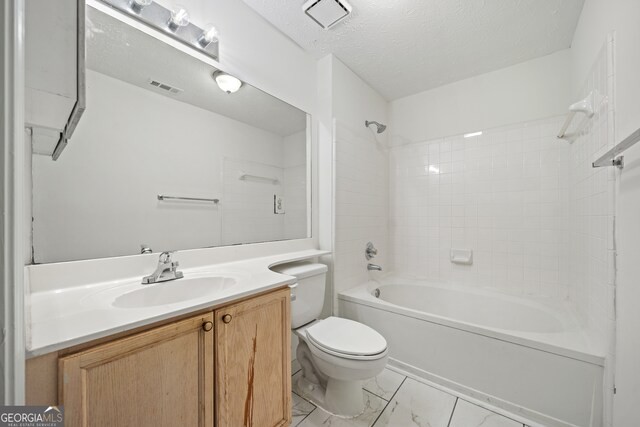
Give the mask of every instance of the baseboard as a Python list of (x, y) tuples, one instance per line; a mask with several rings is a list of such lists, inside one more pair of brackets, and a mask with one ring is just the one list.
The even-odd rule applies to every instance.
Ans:
[(392, 358), (388, 360), (388, 368), (401, 374), (422, 382), (474, 404), (522, 423), (530, 427), (580, 427), (575, 425), (514, 404), (508, 401), (501, 399), (495, 397), (420, 369), (408, 364)]

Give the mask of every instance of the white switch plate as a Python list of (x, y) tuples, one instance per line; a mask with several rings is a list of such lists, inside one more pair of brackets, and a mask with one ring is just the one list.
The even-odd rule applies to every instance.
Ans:
[(282, 197), (278, 195), (274, 195), (274, 214), (284, 214), (285, 212), (284, 208), (283, 199)]

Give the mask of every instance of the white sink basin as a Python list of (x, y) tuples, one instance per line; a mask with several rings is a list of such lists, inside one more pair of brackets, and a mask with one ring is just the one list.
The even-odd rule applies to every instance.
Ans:
[(186, 278), (146, 285), (142, 288), (128, 292), (116, 297), (112, 302), (112, 306), (120, 308), (136, 308), (151, 307), (172, 304), (205, 297), (210, 296), (230, 288), (237, 283), (236, 278), (221, 276), (206, 276), (208, 277)]

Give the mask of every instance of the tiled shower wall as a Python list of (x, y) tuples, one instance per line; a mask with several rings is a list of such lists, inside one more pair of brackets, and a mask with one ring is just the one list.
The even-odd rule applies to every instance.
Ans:
[[(569, 276), (568, 259), (569, 237), (569, 144), (556, 139), (555, 135), (562, 124), (563, 117), (548, 119), (488, 130), (480, 136), (466, 138), (460, 136), (417, 143), (393, 148), (390, 152), (390, 187), (391, 241), (394, 264), (398, 272), (443, 283), (492, 287), (514, 293), (542, 295), (564, 298), (568, 293)], [(473, 250), (473, 265), (453, 264), (450, 260), (451, 248)]]
[(615, 187), (616, 169), (612, 167), (592, 168), (592, 162), (615, 145), (614, 110), (615, 81), (614, 72), (614, 41), (611, 35), (597, 59), (582, 92), (582, 98), (593, 92), (595, 101), (595, 114), (593, 118), (583, 123), (578, 122), (569, 130), (580, 135), (570, 146), (570, 279), (569, 298), (586, 327), (596, 350), (606, 355), (605, 370), (604, 426), (610, 426), (612, 417), (614, 341), (615, 337), (615, 250), (614, 233), (615, 211)]
[(377, 142), (373, 134), (367, 129), (353, 130), (336, 121), (334, 125), (335, 175), (335, 204), (334, 299), (339, 292), (361, 284), (381, 273), (367, 271), (367, 261), (364, 255), (366, 243), (372, 240), (380, 254), (370, 262), (382, 265), (386, 272), (390, 269), (388, 240), (389, 236), (388, 185), (388, 154), (386, 149)]
[(614, 284), (614, 243), (613, 238), (614, 216), (614, 199), (615, 167), (592, 168), (591, 163), (614, 145), (613, 76), (613, 58), (611, 54), (613, 41), (611, 39), (602, 51), (583, 90), (582, 96), (586, 97), (592, 91), (596, 102), (595, 114), (592, 119), (582, 124), (578, 123), (574, 132), (579, 131), (580, 137), (570, 146), (571, 218), (570, 298), (575, 305), (578, 312), (590, 329), (592, 336), (597, 340), (598, 348), (606, 348), (608, 332), (614, 320), (613, 306)]
[[(568, 132), (575, 137), (568, 140), (557, 140), (556, 135), (565, 120), (564, 116), (487, 130), (480, 136), (466, 138), (462, 135), (393, 147), (389, 153), (390, 197), (390, 241), (393, 265), (398, 273), (438, 282), (497, 288), (503, 291), (527, 295), (546, 296), (568, 301), (586, 329), (593, 351), (606, 356), (604, 426), (610, 425), (615, 337), (615, 244), (614, 237), (615, 211), (615, 167), (593, 168), (592, 162), (615, 145), (613, 96), (615, 91), (613, 40), (611, 36), (596, 61), (581, 96), (594, 92), (595, 115), (589, 120), (578, 114)], [(451, 248), (473, 250), (473, 265), (461, 265), (450, 263)]]

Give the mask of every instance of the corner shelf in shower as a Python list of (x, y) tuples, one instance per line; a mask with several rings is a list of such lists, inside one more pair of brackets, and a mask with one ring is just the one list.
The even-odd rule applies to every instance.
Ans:
[(280, 183), (279, 179), (274, 177), (267, 177), (256, 175), (247, 174), (243, 174), (238, 178), (241, 180), (248, 181), (267, 182), (272, 184), (277, 185)]

